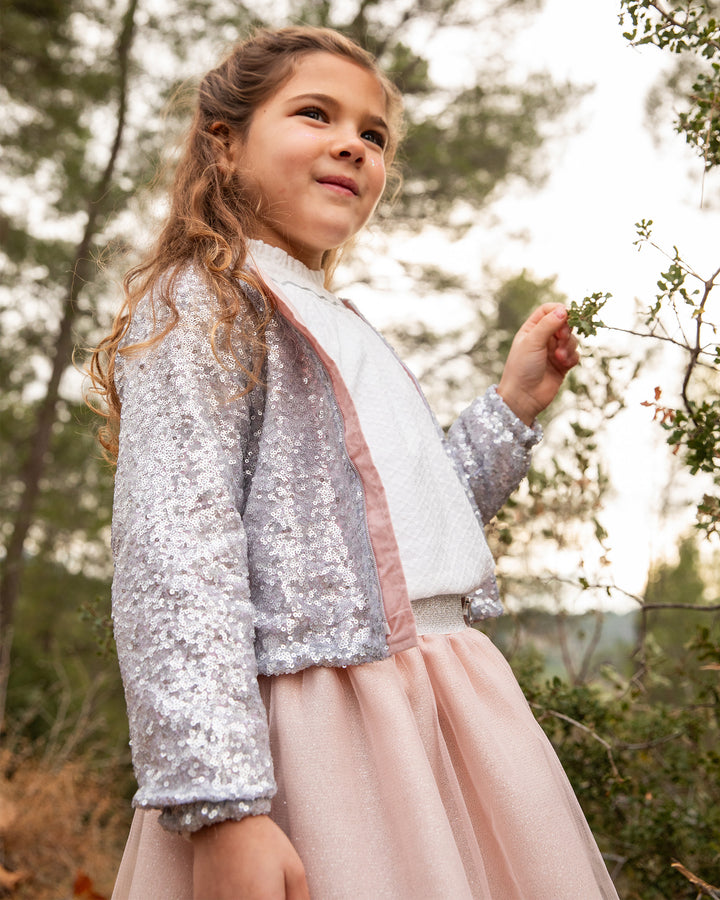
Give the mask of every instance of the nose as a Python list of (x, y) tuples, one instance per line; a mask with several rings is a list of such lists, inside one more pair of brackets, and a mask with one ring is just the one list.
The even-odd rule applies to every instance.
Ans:
[(350, 160), (357, 164), (361, 163), (365, 159), (366, 150), (365, 145), (355, 130), (351, 130), (347, 129), (337, 134), (332, 146), (331, 151), (334, 156), (340, 159)]

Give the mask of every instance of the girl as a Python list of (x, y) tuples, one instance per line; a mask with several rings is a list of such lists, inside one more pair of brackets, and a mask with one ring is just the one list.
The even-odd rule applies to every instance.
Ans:
[(383, 900), (470, 898), (577, 900), (617, 897), (565, 775), (502, 657), (469, 622), (500, 612), (496, 583), (483, 528), (524, 475), (541, 430), (533, 423), (579, 358), (562, 306), (547, 303), (532, 315), (513, 342), (502, 380), (461, 415), (445, 440), (409, 372), (353, 307), (326, 289), (339, 251), (369, 219), (383, 191), (400, 136), (401, 104), (396, 90), (359, 46), (330, 30), (294, 28), (256, 33), (206, 76), (173, 189), (171, 212), (154, 251), (126, 280), (126, 300), (112, 332), (95, 353), (91, 372), (110, 409), (102, 440), (118, 458), (113, 528), (115, 630), (128, 707), (137, 790), (135, 815), (114, 898), (223, 900)]

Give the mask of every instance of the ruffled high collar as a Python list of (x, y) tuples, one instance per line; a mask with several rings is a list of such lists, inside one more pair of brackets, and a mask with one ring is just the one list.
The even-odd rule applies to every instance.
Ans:
[(259, 269), (271, 278), (280, 281), (285, 281), (289, 280), (323, 293), (327, 293), (324, 288), (325, 272), (321, 269), (310, 269), (301, 262), (281, 249), (259, 240), (248, 240), (248, 251), (250, 259), (256, 263)]

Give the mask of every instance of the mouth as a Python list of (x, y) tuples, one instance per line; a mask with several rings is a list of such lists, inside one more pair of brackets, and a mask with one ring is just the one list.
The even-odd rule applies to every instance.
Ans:
[(343, 176), (328, 176), (317, 179), (318, 183), (334, 189), (339, 193), (357, 196), (359, 193), (359, 188), (356, 182), (351, 178)]

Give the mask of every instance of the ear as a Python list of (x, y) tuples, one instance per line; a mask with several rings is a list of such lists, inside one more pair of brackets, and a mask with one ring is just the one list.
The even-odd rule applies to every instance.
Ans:
[(233, 169), (233, 141), (231, 132), (229, 127), (225, 122), (219, 121), (211, 123), (208, 127), (208, 133), (212, 135), (216, 140), (214, 141), (217, 158), (218, 166), (222, 172), (226, 175), (230, 174)]

